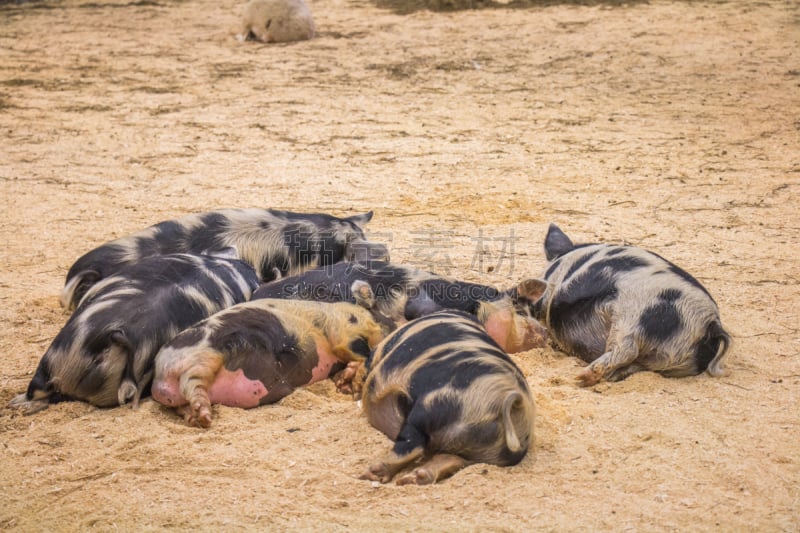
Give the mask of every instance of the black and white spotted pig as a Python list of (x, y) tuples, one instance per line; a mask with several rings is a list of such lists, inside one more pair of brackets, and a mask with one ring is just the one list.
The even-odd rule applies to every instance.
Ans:
[(247, 408), (276, 402), (300, 387), (328, 378), (345, 364), (365, 360), (371, 351), (393, 327), (385, 321), (377, 322), (372, 313), (362, 306), (345, 302), (332, 303), (292, 300), (259, 299), (243, 303), (222, 311), (184, 331), (163, 347), (156, 357), (153, 397), (165, 406), (176, 408), (191, 426), (209, 427), (212, 420), (211, 404), (219, 404)]
[(13, 399), (10, 405), (24, 409), (28, 415), (63, 400), (80, 400), (102, 407), (121, 405), (131, 400), (135, 408), (140, 398), (148, 392), (153, 373), (153, 362), (158, 349), (180, 331), (222, 309), (247, 300), (258, 285), (258, 279), (252, 267), (241, 261), (215, 257), (184, 254), (173, 254), (143, 259), (138, 263), (124, 267), (91, 287), (86, 293), (81, 303), (55, 338), (42, 358), (26, 392)]
[(68, 272), (61, 296), (61, 305), (68, 309), (76, 307), (88, 289), (96, 282), (112, 274), (124, 265), (134, 263), (146, 257), (175, 253), (186, 253), (219, 255), (223, 252), (246, 262), (254, 268), (262, 281), (295, 274), (314, 267), (328, 265), (341, 261), (363, 261), (388, 258), (388, 251), (383, 244), (366, 241), (363, 226), (372, 219), (372, 212), (343, 218), (339, 218), (326, 214), (306, 214), (268, 209), (223, 209), (201, 214), (188, 215), (178, 219), (161, 222), (141, 231), (109, 242), (85, 254), (74, 263)]
[(488, 327), (506, 327), (497, 322), (506, 322), (510, 325), (509, 338), (516, 339), (516, 345), (506, 344), (506, 349), (512, 353), (527, 350), (544, 342), (547, 332), (537, 321), (515, 315), (515, 307), (518, 301), (523, 301), (524, 312), (527, 316), (527, 303), (538, 298), (543, 293), (545, 285), (541, 280), (529, 279), (508, 290), (499, 290), (494, 287), (451, 279), (406, 265), (401, 265), (380, 261), (372, 261), (368, 266), (354, 263), (341, 263), (326, 267), (313, 269), (294, 276), (262, 284), (252, 298), (282, 298), (332, 302), (341, 301), (355, 302), (352, 287), (356, 281), (368, 284), (374, 296), (374, 308), (383, 316), (391, 317), (397, 322), (412, 320), (436, 311), (450, 309), (476, 314), (482, 302), (493, 302), (493, 318)]
[(696, 279), (680, 268), (652, 252), (637, 247), (606, 244), (575, 244), (555, 225), (551, 223), (545, 241), (545, 253), (549, 264), (544, 275), (547, 285), (546, 291), (532, 306), (533, 314), (541, 319), (558, 347), (590, 363), (577, 377), (581, 385), (590, 386), (603, 379), (617, 381), (641, 370), (651, 370), (670, 377), (696, 375), (706, 371), (714, 377), (724, 374), (722, 362), (732, 340), (722, 327), (717, 305), (708, 292)]
[(523, 459), (533, 441), (534, 405), (525, 377), (509, 357), (484, 329), (475, 316), (455, 311), (442, 311), (406, 323), (377, 346), (368, 362), (369, 370), (363, 388), (362, 406), (369, 422), (395, 442), (391, 453), (368, 468), (361, 478), (386, 483), (419, 460), (420, 465), (396, 479), (398, 484), (430, 484), (448, 476), (470, 464), (479, 462), (505, 466), (516, 464)]

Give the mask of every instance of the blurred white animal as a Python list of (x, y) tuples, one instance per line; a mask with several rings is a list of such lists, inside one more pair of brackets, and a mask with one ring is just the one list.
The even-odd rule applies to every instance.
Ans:
[(252, 0), (244, 6), (242, 26), (240, 33), (236, 36), (239, 41), (244, 41), (250, 38), (266, 43), (294, 41), (312, 39), (315, 35), (315, 27), (310, 8), (304, 0)]

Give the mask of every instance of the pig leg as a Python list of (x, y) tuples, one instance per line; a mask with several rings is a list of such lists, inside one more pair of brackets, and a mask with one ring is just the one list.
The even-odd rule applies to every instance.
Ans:
[[(612, 374), (619, 368), (629, 366), (638, 358), (639, 352), (638, 347), (633, 335), (629, 334), (622, 337), (610, 346), (610, 349), (586, 367), (577, 377), (579, 384), (584, 387), (593, 385)], [(613, 338), (613, 334), (609, 338)]]
[(217, 373), (223, 364), (223, 355), (213, 349), (196, 354), (194, 364), (185, 370), (180, 378), (180, 389), (184, 397), (188, 401), (188, 405), (178, 408), (178, 412), (183, 415), (188, 425), (206, 428), (210, 426), (212, 418), (211, 409), (211, 403), (208, 395), (208, 391)]
[(627, 366), (619, 368), (610, 373), (606, 378), (609, 381), (620, 381), (625, 379), (631, 375), (638, 372), (643, 371), (648, 369), (636, 363), (634, 363)]
[(423, 456), (424, 450), (423, 446), (413, 449), (410, 454), (402, 455), (392, 452), (382, 460), (371, 465), (365, 473), (360, 476), (360, 479), (375, 481), (386, 483), (392, 479), (395, 474)]
[(385, 483), (391, 480), (395, 474), (423, 456), (424, 452), (425, 436), (412, 425), (406, 422), (401, 429), (396, 441), (392, 452), (381, 461), (372, 465), (360, 478)]
[(404, 475), (397, 480), (397, 485), (413, 484), (422, 485), (434, 483), (451, 475), (469, 465), (470, 463), (463, 458), (459, 456), (451, 454), (436, 454), (429, 460), (411, 472)]

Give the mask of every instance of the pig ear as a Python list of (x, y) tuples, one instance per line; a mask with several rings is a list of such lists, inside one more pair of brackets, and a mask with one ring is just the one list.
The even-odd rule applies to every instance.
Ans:
[(351, 290), (357, 304), (370, 310), (376, 303), (375, 295), (370, 286), (365, 280), (356, 280), (351, 286)]
[(549, 226), (544, 245), (546, 260), (551, 261), (561, 256), (570, 251), (574, 248), (574, 244), (563, 232), (557, 225), (551, 223)]
[(544, 293), (547, 287), (547, 283), (539, 279), (532, 278), (523, 280), (519, 283), (516, 289), (518, 298), (524, 298), (529, 301), (534, 302), (538, 300)]
[(351, 222), (355, 224), (360, 227), (370, 222), (373, 216), (373, 210), (363, 214), (350, 216), (351, 217), (345, 217), (344, 220)]

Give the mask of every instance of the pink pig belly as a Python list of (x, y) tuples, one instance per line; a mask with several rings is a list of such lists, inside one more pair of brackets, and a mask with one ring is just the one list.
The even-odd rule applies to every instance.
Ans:
[(233, 407), (252, 408), (259, 405), (261, 399), (269, 393), (261, 381), (247, 378), (242, 369), (231, 371), (222, 367), (217, 373), (208, 393), (210, 402), (214, 404), (220, 404)]
[(329, 346), (325, 343), (317, 341), (316, 346), (318, 361), (317, 365), (312, 370), (312, 377), (308, 384), (316, 383), (329, 377), (331, 369), (335, 364), (341, 361), (332, 354)]

